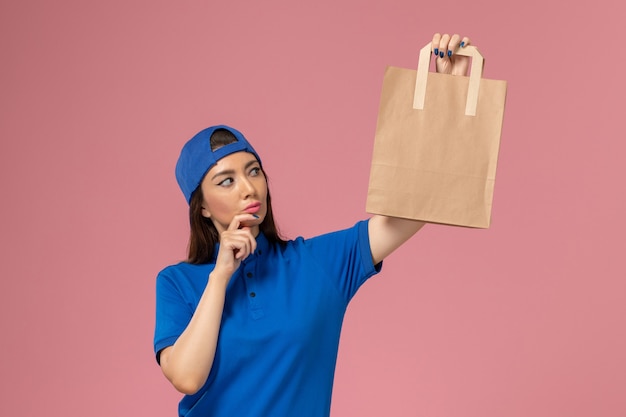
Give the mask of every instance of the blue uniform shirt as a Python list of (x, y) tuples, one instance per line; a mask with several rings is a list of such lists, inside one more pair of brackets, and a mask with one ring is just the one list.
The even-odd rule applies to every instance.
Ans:
[[(349, 301), (365, 280), (378, 272), (381, 265), (372, 264), (368, 233), (368, 221), (361, 221), (352, 228), (308, 239), (297, 238), (283, 247), (269, 243), (263, 234), (258, 235), (256, 252), (245, 260), (229, 281), (215, 359), (206, 383), (197, 394), (184, 396), (179, 406), (179, 416), (229, 417), (324, 417), (329, 415), (332, 387), (342, 322)], [(181, 263), (163, 269), (157, 277), (157, 306), (154, 344), (155, 352), (174, 344), (189, 322), (203, 292), (214, 264), (195, 265)]]

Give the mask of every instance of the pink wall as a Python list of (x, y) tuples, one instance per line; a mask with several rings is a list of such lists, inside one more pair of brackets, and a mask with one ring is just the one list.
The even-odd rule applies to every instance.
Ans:
[(186, 241), (186, 205), (174, 181), (173, 166), (182, 143), (202, 127), (223, 122), (239, 127), (252, 139), (270, 173), (279, 221), (287, 236), (311, 235), (350, 225), (363, 217), (372, 144), (384, 66), (416, 67), (417, 53), (435, 30), (469, 34), (486, 58), (485, 77), (510, 81), (491, 229), (484, 231), (431, 225), (386, 261), (384, 272), (365, 286), (348, 311), (340, 352), (333, 407), (333, 416), (515, 417), (538, 416), (626, 416), (626, 271), (623, 240), (626, 227), (623, 48), (623, 16), (614, 0), (497, 2), (447, 2), (324, 0), (307, 3), (288, 1), (225, 2), (116, 0), (103, 2), (33, 0), (0, 4), (0, 167), (2, 180), (0, 290), (1, 369), (0, 416), (174, 416), (178, 396), (161, 375), (151, 353), (155, 275), (163, 266), (183, 258)]

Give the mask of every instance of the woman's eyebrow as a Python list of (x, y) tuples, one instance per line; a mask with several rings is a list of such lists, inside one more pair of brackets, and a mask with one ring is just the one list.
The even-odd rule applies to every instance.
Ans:
[(235, 173), (235, 171), (231, 169), (227, 169), (229, 170), (224, 170), (216, 173), (212, 178), (212, 180), (220, 176), (227, 175), (231, 175)]

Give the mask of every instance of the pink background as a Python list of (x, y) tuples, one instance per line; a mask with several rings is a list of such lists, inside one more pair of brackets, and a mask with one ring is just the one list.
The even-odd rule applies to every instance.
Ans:
[(1, 416), (175, 416), (179, 396), (163, 377), (153, 358), (154, 277), (161, 268), (184, 257), (187, 235), (186, 204), (175, 183), (173, 168), (182, 143), (199, 130), (214, 123), (229, 123), (243, 130), (259, 150), (269, 173), (279, 223), (287, 237), (308, 236), (348, 226), (365, 216), (364, 207), (382, 76), (386, 65), (415, 68), (418, 51), (436, 30), (469, 34), (486, 58), (485, 77), (508, 80), (509, 86), (491, 230), (474, 230), (430, 225), (386, 261), (384, 272), (364, 286), (347, 313), (339, 357), (333, 403), (333, 416), (569, 416), (626, 416), (626, 272), (624, 248), (625, 217), (624, 63), (623, 15), (616, 0), (439, 2), (342, 0), (237, 2), (118, 0), (103, 2), (30, 0), (0, 3), (0, 164), (2, 184), (0, 290), (1, 369), (0, 412)]

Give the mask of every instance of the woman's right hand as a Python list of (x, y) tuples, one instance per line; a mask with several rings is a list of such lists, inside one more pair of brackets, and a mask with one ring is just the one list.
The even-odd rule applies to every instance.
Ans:
[(215, 355), (228, 282), (243, 260), (256, 250), (256, 240), (249, 227), (259, 220), (251, 214), (241, 214), (235, 216), (227, 229), (220, 234), (220, 243), (215, 268), (210, 274), (207, 285), (190, 322), (185, 330), (174, 344), (162, 350), (160, 356), (160, 362), (163, 372), (178, 391), (190, 395), (197, 393), (205, 383), (211, 370)]
[(255, 221), (257, 219), (251, 214), (242, 214), (234, 216), (228, 228), (220, 234), (220, 243), (215, 267), (212, 274), (216, 274), (229, 280), (232, 275), (238, 268), (243, 260), (255, 251), (256, 247), (256, 240), (247, 224)]
[(462, 37), (457, 34), (452, 35), (436, 33), (433, 37), (432, 42), (432, 51), (436, 57), (436, 69), (438, 73), (457, 75), (467, 75), (470, 61), (469, 57), (455, 54), (458, 50), (470, 44), (470, 39), (467, 37)]

